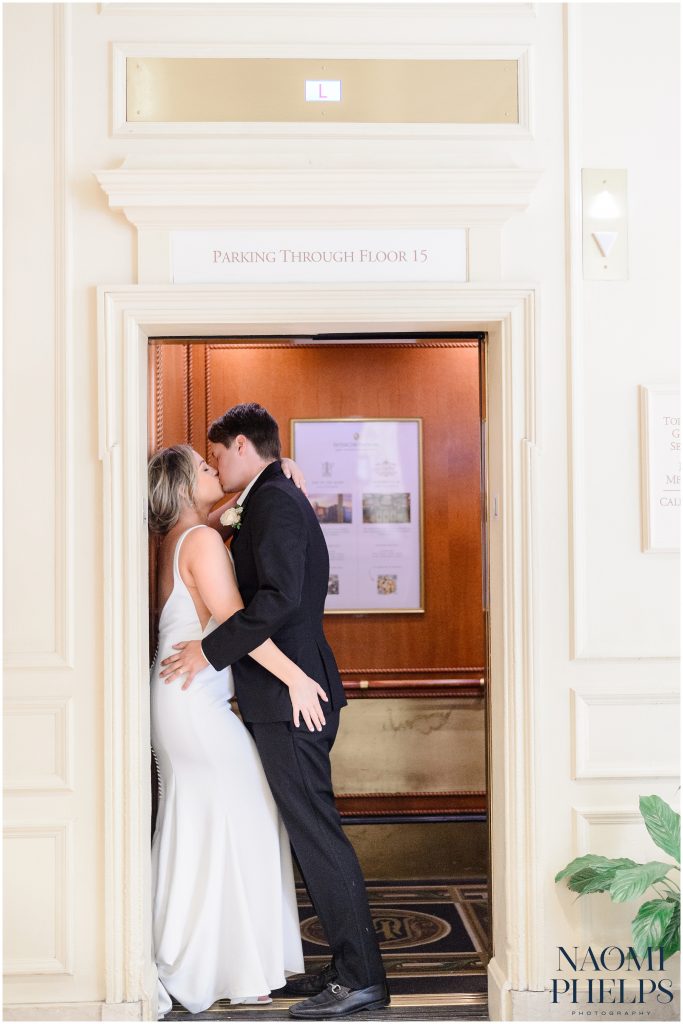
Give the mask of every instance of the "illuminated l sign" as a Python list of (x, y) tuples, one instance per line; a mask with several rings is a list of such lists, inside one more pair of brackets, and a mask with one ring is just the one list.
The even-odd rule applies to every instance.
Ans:
[(341, 102), (341, 80), (305, 80), (305, 100), (308, 102)]

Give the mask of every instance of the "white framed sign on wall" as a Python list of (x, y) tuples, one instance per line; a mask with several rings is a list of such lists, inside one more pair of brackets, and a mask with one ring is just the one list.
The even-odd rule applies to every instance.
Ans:
[(171, 267), (173, 283), (231, 283), (276, 282), (291, 283), (314, 282), (465, 282), (467, 278), (467, 231), (463, 228), (432, 229), (265, 229), (171, 230)]
[(655, 388), (640, 386), (642, 474), (642, 547), (645, 552), (676, 552), (680, 550), (680, 492), (681, 470), (680, 413), (680, 392), (675, 389)]
[(330, 569), (326, 613), (399, 613), (424, 611), (422, 477), (422, 419), (350, 419), (292, 419), (292, 455), (306, 474), (310, 500), (323, 530), (330, 555)]

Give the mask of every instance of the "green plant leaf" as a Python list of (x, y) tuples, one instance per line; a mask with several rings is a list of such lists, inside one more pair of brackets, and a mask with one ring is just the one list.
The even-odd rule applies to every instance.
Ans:
[(586, 868), (600, 869), (626, 867), (632, 867), (636, 866), (636, 862), (628, 858), (613, 859), (602, 856), (591, 854), (587, 854), (574, 859), (565, 866), (555, 877), (555, 883), (559, 882), (568, 875), (573, 875)]
[(594, 892), (604, 892), (608, 890), (616, 874), (617, 867), (597, 868), (588, 867), (574, 873), (568, 878), (567, 883), (569, 889), (582, 895)]
[(672, 956), (680, 951), (680, 899), (669, 898), (667, 901), (674, 906), (673, 913), (665, 931), (661, 944), (663, 951), (663, 955), (665, 959)]
[(642, 904), (632, 922), (633, 947), (639, 957), (644, 955), (649, 947), (656, 949), (663, 945), (664, 934), (670, 922), (675, 910), (674, 904), (666, 900), (653, 900)]
[(646, 891), (651, 885), (664, 879), (674, 865), (656, 861), (652, 861), (645, 864), (638, 864), (633, 867), (618, 868), (610, 887), (610, 896), (614, 902), (623, 902), (640, 895)]
[(650, 796), (641, 796), (639, 802), (640, 809), (646, 827), (655, 844), (680, 863), (680, 817), (660, 796), (652, 795)]

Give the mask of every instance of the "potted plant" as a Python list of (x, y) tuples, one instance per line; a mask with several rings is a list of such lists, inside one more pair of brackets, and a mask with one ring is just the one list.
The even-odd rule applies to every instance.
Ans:
[(651, 888), (657, 896), (641, 904), (632, 922), (633, 950), (638, 957), (645, 955), (648, 949), (661, 949), (664, 960), (680, 950), (680, 887), (670, 873), (680, 871), (680, 816), (660, 796), (640, 796), (639, 805), (645, 826), (656, 845), (673, 859), (675, 863), (655, 861), (640, 864), (628, 858), (609, 858), (593, 854), (588, 854), (574, 859), (555, 876), (556, 884), (565, 879), (569, 889), (581, 896), (598, 892), (608, 892), (613, 902), (618, 903), (637, 898)]

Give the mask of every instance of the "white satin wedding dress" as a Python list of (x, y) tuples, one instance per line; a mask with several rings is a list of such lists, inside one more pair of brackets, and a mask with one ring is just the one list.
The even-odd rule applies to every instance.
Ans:
[(304, 971), (304, 967), (289, 842), (275, 805), (252, 738), (228, 703), (234, 692), (231, 670), (204, 669), (183, 692), (179, 678), (168, 684), (159, 677), (160, 662), (172, 652), (172, 645), (182, 640), (199, 639), (217, 627), (212, 618), (203, 631), (191, 596), (178, 571), (179, 553), (189, 529), (180, 536), (174, 553), (174, 588), (161, 613), (158, 648), (151, 674), (151, 724), (152, 746), (159, 773), (159, 805), (152, 845), (153, 943), (159, 978), (159, 1018), (171, 1009), (171, 995), (192, 1013), (198, 1013), (224, 997), (237, 1001), (265, 994), (284, 985), (287, 975)]

